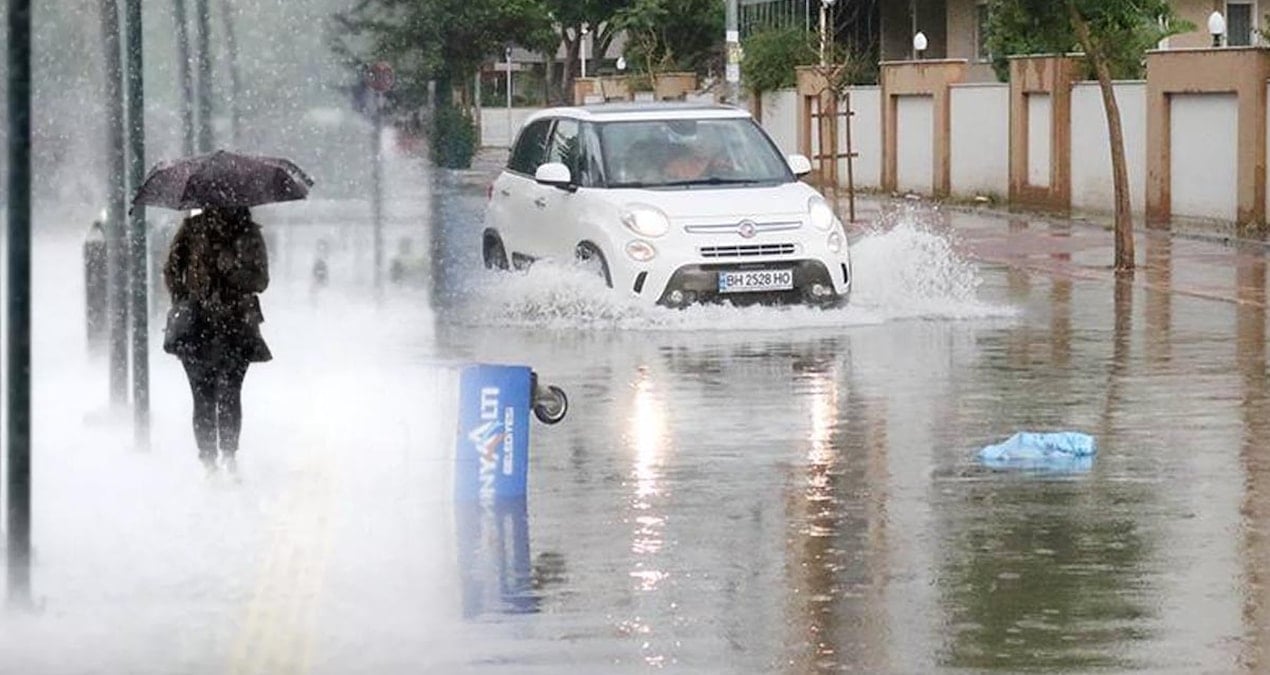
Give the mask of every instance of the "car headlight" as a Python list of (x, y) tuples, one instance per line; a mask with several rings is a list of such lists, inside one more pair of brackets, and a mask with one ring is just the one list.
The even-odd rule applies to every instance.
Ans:
[(656, 249), (650, 243), (639, 240), (633, 240), (626, 245), (626, 253), (632, 259), (638, 262), (647, 262), (656, 257), (657, 253)]
[(664, 235), (670, 230), (670, 223), (668, 217), (661, 211), (654, 207), (643, 205), (630, 205), (621, 217), (623, 224), (635, 233), (645, 237), (656, 238)]
[(818, 229), (824, 231), (828, 231), (833, 227), (837, 220), (836, 216), (831, 207), (827, 204), (823, 198), (817, 196), (810, 199), (808, 203), (809, 214), (811, 223)]

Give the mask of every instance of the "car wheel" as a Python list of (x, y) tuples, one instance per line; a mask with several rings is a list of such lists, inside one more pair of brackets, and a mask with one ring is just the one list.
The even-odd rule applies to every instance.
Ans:
[(576, 247), (576, 259), (581, 267), (592, 272), (603, 280), (608, 287), (612, 288), (612, 281), (610, 271), (604, 256), (597, 246), (589, 242), (583, 242)]
[(494, 234), (486, 234), (483, 246), (483, 259), (485, 268), (491, 270), (505, 271), (509, 269), (508, 259), (504, 247), (500, 238)]

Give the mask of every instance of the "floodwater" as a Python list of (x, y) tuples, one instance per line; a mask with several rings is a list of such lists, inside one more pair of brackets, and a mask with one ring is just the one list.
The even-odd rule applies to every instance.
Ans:
[[(400, 164), (393, 234), (413, 241), (419, 282), (392, 286), (376, 300), (365, 272), (365, 231), (347, 223), (317, 229), (273, 210), (277, 284), (263, 299), (276, 360), (248, 374), (241, 482), (200, 475), (188, 429), (189, 397), (174, 361), (155, 355), (155, 439), (149, 452), (131, 447), (128, 425), (104, 414), (105, 370), (84, 348), (78, 301), (58, 286), (57, 268), (77, 253), (73, 240), (45, 241), (37, 250), (37, 300), (61, 299), (37, 307), (36, 428), (35, 610), (0, 618), (0, 670), (25, 673), (678, 672), (706, 673), (1165, 672), (1266, 672), (1270, 665), (1270, 404), (1266, 386), (1265, 253), (1192, 240), (1141, 236), (1143, 271), (1120, 282), (1107, 268), (1109, 235), (1099, 229), (901, 208), (854, 232), (855, 295), (844, 310), (700, 308), (677, 313), (621, 301), (574, 269), (545, 267), (501, 278), (478, 269), (477, 246), (486, 175), (427, 175)], [(458, 367), (471, 362), (521, 363), (568, 391), (573, 405), (564, 424), (534, 427), (527, 501), (473, 512), (451, 500)], [(1073, 474), (991, 471), (976, 463), (975, 451), (1021, 430), (1076, 430), (1096, 435), (1100, 451), (1091, 471)], [(319, 236), (332, 241), (332, 287), (315, 290), (307, 272)], [(314, 203), (312, 219), (339, 205)], [(432, 197), (433, 215), (414, 209)]]

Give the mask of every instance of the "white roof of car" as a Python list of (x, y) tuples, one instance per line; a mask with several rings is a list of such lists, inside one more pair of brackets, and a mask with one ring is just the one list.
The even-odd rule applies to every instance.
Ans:
[(746, 118), (751, 117), (747, 111), (734, 107), (719, 105), (680, 103), (615, 103), (572, 107), (559, 107), (546, 109), (534, 114), (527, 120), (526, 124), (542, 118), (565, 117), (595, 122), (657, 120), (676, 119), (713, 119)]

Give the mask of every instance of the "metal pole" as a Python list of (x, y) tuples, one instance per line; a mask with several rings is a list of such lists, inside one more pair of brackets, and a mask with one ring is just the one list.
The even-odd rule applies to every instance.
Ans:
[(228, 55), (231, 92), (229, 101), (230, 105), (231, 139), (235, 147), (240, 147), (241, 111), (241, 106), (240, 102), (241, 90), (238, 46), (234, 24), (232, 0), (222, 0), (221, 6), (225, 33), (225, 39)]
[(827, 63), (826, 55), (827, 43), (827, 9), (823, 1), (820, 3), (819, 22), (819, 64), (824, 67)]
[(183, 155), (188, 156), (193, 154), (195, 149), (193, 97), (193, 83), (190, 58), (190, 46), (186, 0), (174, 0), (174, 18), (178, 56), (178, 79), (181, 92), (181, 115), (183, 131)]
[[(149, 444), (148, 292), (148, 265), (145, 207), (138, 205), (131, 210), (129, 221), (133, 396), (134, 432), (139, 449), (147, 449)], [(142, 23), (141, 0), (125, 0), (128, 141), (129, 151), (129, 190), (135, 192), (143, 182), (145, 171), (145, 134)]]
[(738, 21), (738, 0), (727, 0), (726, 9), (726, 48), (727, 58), (725, 78), (727, 82), (728, 96), (729, 102), (734, 105), (740, 105), (740, 41)]
[(583, 28), (582, 35), (580, 41), (580, 47), (581, 53), (580, 57), (581, 71), (581, 77), (586, 79), (587, 75), (586, 41), (589, 34), (589, 28)]
[(204, 153), (211, 151), (213, 143), (211, 87), (212, 69), (210, 50), (210, 10), (208, 4), (209, 0), (195, 0), (196, 16), (198, 81), (197, 85), (198, 111), (198, 151)]
[(376, 291), (382, 290), (383, 245), (382, 170), (382, 120), (383, 94), (376, 92), (374, 96), (373, 132), (372, 139), (373, 146), (372, 187), (373, 252), (373, 278)]
[(7, 595), (10, 605), (30, 606), (31, 500), (31, 188), (31, 0), (8, 0), (8, 74), (9, 164), (7, 230), (7, 254), (8, 277), (7, 300), (8, 404), (7, 409), (8, 433), (7, 492), (8, 498)]
[(506, 52), (507, 82), (507, 113), (508, 147), (510, 148), (514, 140), (514, 136), (512, 108), (513, 77), (512, 72), (512, 49), (507, 47)]
[(126, 161), (124, 101), (124, 89), (119, 8), (117, 0), (102, 0), (102, 20), (105, 67), (108, 171), (109, 175), (107, 233), (109, 331), (110, 335), (109, 379), (111, 406), (117, 410), (128, 405), (128, 307), (125, 220), (126, 200)]
[[(918, 23), (917, 0), (910, 0), (911, 30), (909, 34), (910, 38), (910, 45), (912, 42), (912, 38), (918, 33)], [(911, 53), (911, 60), (917, 60), (918, 57), (917, 52), (915, 47), (913, 47)]]

